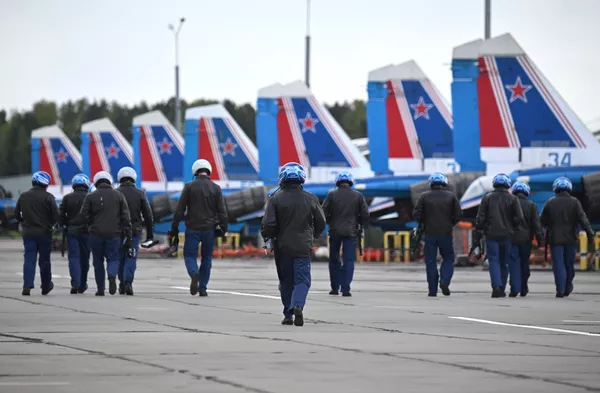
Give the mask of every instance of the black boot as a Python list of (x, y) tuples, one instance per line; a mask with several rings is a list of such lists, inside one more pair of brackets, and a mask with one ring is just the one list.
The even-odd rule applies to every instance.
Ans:
[(339, 295), (339, 291), (337, 290), (331, 290), (329, 293), (329, 295), (335, 295), (335, 296)]
[(449, 285), (445, 284), (440, 284), (440, 289), (441, 289), (444, 296), (450, 296), (451, 294), (450, 290), (449, 289)]
[(78, 294), (79, 290), (80, 289), (76, 286), (72, 286), (70, 292), (70, 294)]
[(203, 297), (207, 297), (208, 295), (206, 290), (204, 289), (200, 289), (199, 292), (199, 296)]
[(345, 297), (350, 297), (352, 296), (351, 293), (352, 292), (342, 292), (342, 296)]
[(523, 289), (522, 289), (520, 293), (520, 296), (523, 297), (527, 296), (528, 292), (529, 292), (527, 288)]
[(78, 290), (79, 295), (80, 294), (82, 294), (88, 289), (88, 285), (87, 284), (83, 284), (83, 286), (80, 286)]
[(197, 274), (193, 274), (191, 278), (190, 289), (190, 294), (194, 296), (198, 293), (199, 287), (199, 274), (195, 273)]
[(294, 316), (294, 325), (297, 326), (303, 326), (304, 322), (303, 315), (303, 310), (300, 306), (296, 306), (293, 310)]
[(31, 288), (29, 287), (23, 287), (22, 292), (22, 296), (30, 296), (30, 294)]
[(498, 298), (506, 296), (505, 293), (503, 293), (500, 287), (494, 287), (493, 290), (491, 297), (494, 298)]
[(114, 295), (117, 291), (116, 277), (112, 276), (110, 276), (108, 277), (109, 283), (109, 293), (110, 295)]
[(120, 295), (124, 295), (126, 292), (125, 286), (123, 282), (120, 282), (119, 284), (118, 291)]
[(573, 284), (569, 284), (568, 286), (567, 284), (566, 292), (565, 290), (564, 296), (567, 297), (572, 293), (574, 288)]
[(105, 296), (105, 294), (104, 290), (100, 291), (99, 289), (95, 294), (95, 296)]
[(294, 323), (294, 319), (291, 317), (284, 317), (284, 318), (281, 323), (283, 325), (293, 325)]
[(51, 280), (47, 288), (42, 290), (41, 294), (43, 295), (47, 295), (53, 290), (54, 286), (52, 282)]
[(124, 291), (127, 295), (131, 296), (135, 295), (134, 294), (132, 287), (132, 282), (126, 282), (124, 286)]
[(557, 292), (556, 294), (556, 298), (564, 298), (565, 296), (565, 294), (561, 292)]
[(517, 292), (510, 292), (509, 295), (509, 297), (513, 297), (513, 298), (518, 296), (519, 293)]

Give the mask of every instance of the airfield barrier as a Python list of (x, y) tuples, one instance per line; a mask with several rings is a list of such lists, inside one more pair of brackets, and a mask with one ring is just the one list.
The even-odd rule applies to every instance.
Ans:
[(384, 258), (384, 263), (389, 263), (393, 259), (394, 262), (410, 262), (410, 245), (411, 231), (389, 231), (383, 233), (383, 240), (384, 250), (383, 254)]

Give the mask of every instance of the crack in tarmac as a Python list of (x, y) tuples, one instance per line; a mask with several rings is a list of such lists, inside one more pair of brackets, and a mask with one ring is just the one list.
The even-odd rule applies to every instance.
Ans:
[(207, 376), (191, 372), (188, 370), (179, 370), (159, 364), (141, 360), (133, 359), (123, 355), (119, 355), (111, 354), (100, 351), (87, 349), (79, 347), (47, 341), (37, 338), (0, 333), (0, 336), (21, 339), (24, 341), (29, 342), (70, 349), (83, 352), (90, 355), (95, 355), (102, 356), (109, 359), (116, 359), (162, 370), (166, 372), (183, 374), (188, 375), (197, 380), (204, 380), (213, 382), (219, 384), (235, 387), (249, 392), (262, 393), (273, 393), (269, 391), (248, 386), (214, 376)]
[[(293, 343), (337, 350), (347, 352), (380, 356), (392, 357), (405, 360), (445, 366), (466, 370), (483, 372), (518, 379), (533, 380), (570, 387), (578, 388), (594, 392), (600, 392), (599, 388), (548, 378), (531, 376), (525, 374), (505, 372), (477, 366), (464, 365), (386, 352), (376, 352), (296, 340), (212, 331), (167, 324), (118, 315), (99, 312), (81, 310), (68, 307), (37, 302), (8, 296), (0, 295), (0, 297), (32, 304), (58, 308), (80, 313), (101, 315), (177, 329), (189, 332), (218, 335), (251, 339)], [(499, 341), (443, 335), (434, 335), (425, 333), (405, 332), (399, 330), (324, 321), (314, 321), (319, 323), (360, 327), (393, 333), (409, 334), (476, 341), (486, 341), (498, 343)], [(157, 364), (130, 359), (119, 355), (112, 355), (98, 351), (88, 350), (61, 344), (45, 342), (46, 344), (60, 346), (100, 355), (155, 367), (174, 372), (177, 370)], [(258, 393), (269, 393), (269, 392), (213, 377), (209, 379), (205, 376), (198, 375), (197, 378), (209, 380)], [(554, 346), (512, 341), (500, 341), (501, 342), (553, 348), (558, 349), (567, 349), (575, 351), (598, 353), (594, 351), (566, 348)], [(145, 297), (151, 299), (173, 301), (172, 299), (153, 297)], [(191, 303), (189, 305), (206, 306), (198, 303)], [(0, 336), (12, 337), (10, 335), (0, 333)], [(225, 308), (231, 311), (241, 311), (235, 309)], [(38, 342), (45, 343), (40, 338)], [(220, 306), (211, 306), (216, 309)], [(184, 301), (177, 302), (188, 304)], [(184, 373), (189, 374), (184, 369)], [(271, 315), (271, 313), (262, 313)], [(18, 338), (19, 336), (12, 336)]]

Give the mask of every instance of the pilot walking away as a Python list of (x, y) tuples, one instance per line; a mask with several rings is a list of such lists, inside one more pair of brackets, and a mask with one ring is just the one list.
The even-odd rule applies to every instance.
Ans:
[(149, 203), (144, 191), (136, 187), (137, 173), (132, 167), (124, 167), (119, 170), (117, 175), (119, 183), (117, 190), (125, 196), (130, 215), (132, 231), (132, 237), (131, 246), (127, 249), (121, 248), (120, 252), (119, 269), (118, 275), (119, 279), (119, 294), (126, 294), (130, 296), (134, 294), (132, 285), (134, 280), (137, 264), (137, 259), (140, 242), (140, 237), (144, 223), (147, 238), (144, 242), (145, 244), (153, 240), (153, 218)]
[(313, 240), (319, 237), (326, 225), (323, 211), (317, 198), (313, 195), (303, 190), (302, 185), (306, 179), (306, 174), (302, 166), (289, 165), (281, 171), (279, 181), (282, 186), (281, 190), (271, 198), (262, 221), (261, 234), (264, 238), (270, 239), (277, 238), (276, 244), (280, 259), (282, 279), (280, 287), (284, 317), (281, 324), (303, 326), (304, 322), (303, 311), (311, 282), (311, 261)]
[[(352, 174), (345, 172), (340, 172), (336, 177), (336, 189), (329, 192), (323, 204), (323, 209), (329, 229), (330, 243), (330, 249), (329, 268), (331, 288), (330, 295), (338, 295), (341, 288), (342, 296), (351, 296), (350, 287), (353, 277), (356, 254), (357, 241), (361, 241), (362, 233), (367, 224), (369, 215), (368, 207), (362, 194), (352, 189), (354, 182)], [(343, 264), (340, 263), (340, 247), (342, 247), (343, 255)]]
[(548, 233), (548, 242), (550, 246), (552, 255), (552, 264), (556, 289), (556, 297), (560, 298), (568, 296), (572, 293), (574, 288), (573, 283), (575, 272), (574, 266), (579, 235), (578, 226), (579, 224), (587, 234), (588, 240), (593, 246), (594, 232), (580, 203), (576, 198), (571, 196), (573, 185), (567, 177), (558, 177), (553, 184), (553, 189), (555, 196), (546, 201), (541, 216), (541, 223)]
[[(429, 291), (428, 296), (433, 297), (437, 296), (438, 282), (444, 296), (450, 296), (450, 285), (454, 270), (454, 261), (455, 257), (452, 232), (455, 225), (460, 221), (462, 213), (458, 199), (454, 193), (446, 189), (449, 180), (443, 173), (433, 173), (429, 179), (430, 191), (423, 193), (419, 198), (413, 212), (414, 219), (423, 227), (426, 238), (424, 249), (428, 287)], [(438, 248), (443, 260), (438, 274), (437, 259)]]
[(506, 297), (505, 290), (508, 278), (508, 265), (511, 258), (511, 240), (523, 220), (523, 213), (519, 202), (516, 197), (508, 192), (511, 185), (511, 180), (507, 175), (500, 173), (493, 178), (493, 191), (484, 196), (478, 210), (476, 225), (473, 242), (478, 243), (484, 234), (486, 238), (486, 246), (489, 263), (489, 271), (492, 289), (492, 298)]
[(46, 191), (51, 181), (51, 177), (47, 172), (39, 171), (32, 174), (32, 188), (19, 196), (16, 204), (15, 215), (22, 228), (24, 249), (23, 280), (22, 296), (30, 296), (30, 292), (34, 285), (36, 269), (36, 260), (39, 264), (41, 280), (41, 294), (46, 295), (51, 292), (54, 286), (52, 281), (51, 264), (52, 235), (59, 218), (59, 210), (54, 196)]
[(530, 192), (530, 188), (525, 182), (517, 182), (513, 185), (512, 194), (517, 197), (523, 213), (524, 219), (520, 226), (515, 232), (512, 244), (512, 256), (509, 264), (510, 282), (510, 297), (516, 297), (519, 293), (523, 297), (527, 295), (529, 291), (528, 282), (530, 275), (530, 269), (529, 262), (531, 254), (533, 236), (535, 235), (539, 247), (543, 247), (544, 240), (542, 234), (540, 220), (536, 204), (528, 199)]
[(108, 172), (100, 171), (93, 178), (96, 189), (85, 198), (81, 214), (82, 220), (88, 224), (90, 236), (90, 246), (93, 257), (93, 262), (97, 289), (96, 296), (105, 296), (105, 273), (104, 260), (106, 260), (106, 272), (109, 282), (109, 294), (114, 295), (117, 290), (116, 280), (118, 273), (120, 252), (121, 248), (130, 249), (132, 242), (132, 233), (129, 209), (124, 195), (112, 188), (112, 177)]
[[(183, 251), (186, 268), (191, 279), (190, 290), (191, 295), (207, 296), (207, 286), (209, 282), (212, 264), (212, 257), (215, 237), (222, 237), (227, 231), (228, 219), (221, 187), (209, 179), (213, 169), (211, 165), (206, 159), (200, 159), (194, 162), (192, 169), (195, 179), (185, 185), (175, 211), (171, 229), (168, 234), (169, 242), (172, 243), (179, 233), (179, 223), (185, 218), (186, 231), (185, 236), (185, 242)], [(199, 269), (197, 264), (198, 249), (200, 242), (201, 264)]]
[(72, 192), (64, 196), (60, 206), (60, 213), (63, 226), (66, 228), (68, 249), (68, 256), (69, 270), (71, 278), (71, 294), (82, 294), (88, 289), (87, 278), (89, 270), (89, 264), (90, 254), (88, 230), (86, 223), (77, 219), (82, 209), (84, 201), (91, 187), (91, 182), (85, 174), (76, 174), (72, 180)]

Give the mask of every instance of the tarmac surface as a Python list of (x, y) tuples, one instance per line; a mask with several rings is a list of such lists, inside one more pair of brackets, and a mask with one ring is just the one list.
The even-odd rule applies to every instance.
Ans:
[(282, 316), (274, 264), (269, 260), (215, 260), (207, 298), (189, 295), (189, 281), (182, 259), (139, 259), (134, 296), (96, 296), (92, 269), (87, 293), (71, 296), (66, 258), (53, 254), (54, 291), (46, 297), (40, 294), (39, 270), (31, 297), (22, 297), (22, 252), (20, 242), (0, 241), (0, 392), (115, 392), (233, 392), (284, 393), (305, 392), (492, 392), (511, 391), (534, 392), (600, 392), (600, 273), (577, 273), (574, 293), (568, 298), (556, 299), (551, 271), (532, 272), (529, 297), (491, 299), (488, 273), (477, 268), (456, 268), (450, 297), (427, 298), (424, 267), (399, 264), (357, 264), (352, 298), (330, 296), (327, 263), (313, 263), (313, 283), (305, 311), (305, 326), (281, 326)]

